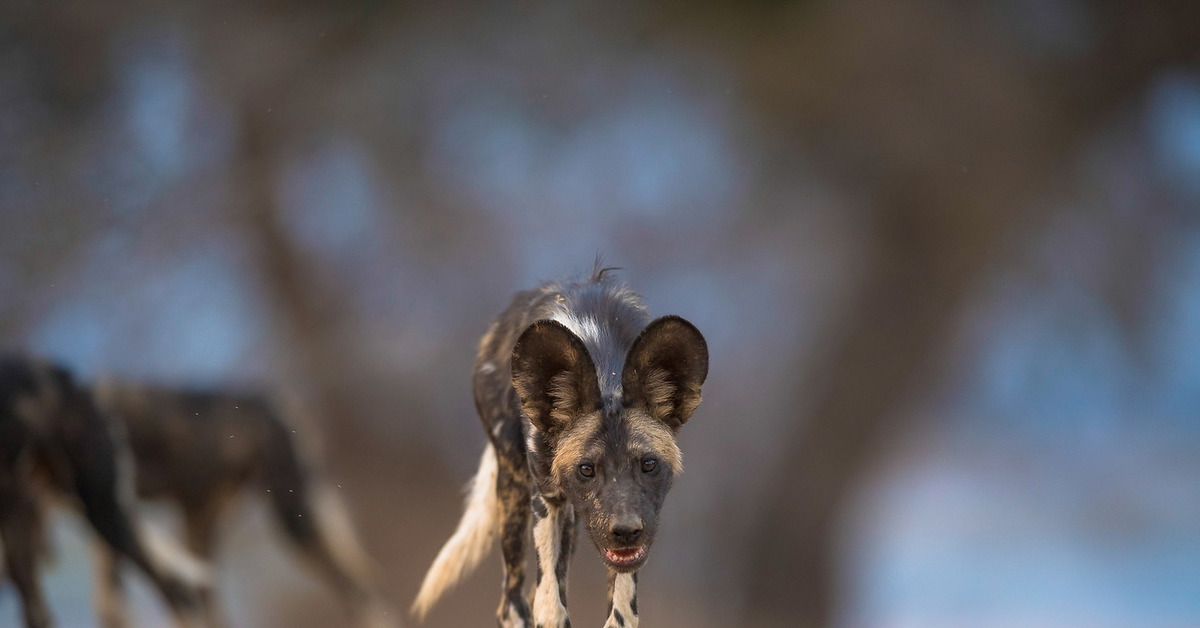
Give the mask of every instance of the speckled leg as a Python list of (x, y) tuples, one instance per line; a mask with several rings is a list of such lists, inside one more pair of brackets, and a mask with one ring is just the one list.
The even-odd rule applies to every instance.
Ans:
[(534, 538), (537, 567), (537, 581), (533, 612), (535, 628), (569, 628), (571, 624), (566, 607), (566, 569), (569, 562), (574, 530), (574, 513), (571, 506), (562, 502), (549, 502), (536, 493), (531, 500), (534, 523)]
[(501, 545), (504, 568), (504, 590), (497, 614), (499, 628), (531, 628), (530, 613), (523, 591), (525, 575), (525, 544), (529, 521), (529, 504), (530, 494), (528, 472), (522, 461), (501, 455), (498, 461), (497, 490), (501, 511)]
[(605, 628), (637, 628), (639, 622), (636, 589), (637, 581), (637, 575), (620, 573), (609, 570), (609, 616), (605, 624)]

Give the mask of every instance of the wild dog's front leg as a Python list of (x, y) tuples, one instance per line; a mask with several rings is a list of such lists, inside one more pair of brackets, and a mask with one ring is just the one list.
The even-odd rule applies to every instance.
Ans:
[(6, 482), (0, 484), (0, 550), (3, 555), (8, 576), (16, 587), (23, 606), (24, 625), (28, 628), (49, 628), (52, 624), (50, 613), (38, 576), (39, 554), (43, 544), (44, 524), (36, 498), (28, 492), (27, 478), (19, 475), (13, 486)]
[(511, 458), (501, 457), (497, 480), (497, 494), (502, 515), (501, 532), (501, 547), (505, 573), (504, 591), (497, 614), (499, 628), (532, 628), (529, 609), (523, 593), (524, 589), (526, 558), (525, 549), (529, 518), (529, 480), (523, 464), (510, 464)]
[(539, 494), (535, 493), (531, 500), (534, 523), (534, 541), (537, 558), (537, 582), (534, 600), (533, 616), (535, 628), (571, 628), (566, 606), (566, 570), (572, 546), (574, 527), (574, 513), (570, 504), (548, 502)]
[(94, 549), (95, 558), (94, 569), (95, 582), (93, 594), (100, 625), (104, 628), (125, 628), (129, 623), (120, 570), (120, 559), (112, 548), (105, 543), (96, 543)]
[(605, 624), (605, 628), (637, 628), (639, 622), (636, 591), (637, 577), (636, 573), (621, 573), (609, 570), (609, 616)]

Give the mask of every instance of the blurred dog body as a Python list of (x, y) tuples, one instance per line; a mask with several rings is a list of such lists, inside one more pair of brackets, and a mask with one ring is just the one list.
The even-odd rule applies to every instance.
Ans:
[(58, 496), (79, 509), (97, 533), (107, 552), (121, 555), (143, 570), (163, 595), (181, 626), (202, 625), (200, 606), (208, 576), (203, 566), (164, 538), (152, 535), (140, 525), (135, 514), (131, 457), (121, 427), (99, 410), (90, 394), (62, 367), (22, 357), (0, 356), (0, 530), (7, 574), (18, 590), (27, 628), (51, 626), (52, 620), (38, 580), (38, 561), (46, 552), (46, 530), (42, 515), (48, 499)]
[[(609, 571), (609, 628), (637, 628), (636, 572), (645, 562), (655, 533), (661, 505), (683, 463), (674, 436), (698, 406), (709, 361), (704, 337), (685, 320), (671, 315), (650, 321), (641, 298), (598, 266), (589, 279), (550, 283), (518, 294), (481, 340), (472, 382), (476, 404), (489, 439), (457, 530), (437, 556), (413, 605), (413, 612), (422, 618), (441, 595), (476, 566), (499, 537), (505, 571), (504, 589), (497, 615), (501, 628), (564, 628), (570, 626), (566, 605), (566, 572), (574, 545), (577, 520), (583, 522)], [(532, 611), (524, 598), (525, 544), (531, 518), (537, 571)]]
[[(343, 505), (321, 476), (297, 423), (296, 412), (282, 413), (274, 402), (259, 394), (146, 386), (107, 380), (96, 384), (97, 398), (102, 407), (125, 424), (137, 464), (137, 491), (140, 498), (172, 501), (181, 509), (187, 546), (199, 556), (211, 562), (216, 552), (220, 519), (237, 496), (253, 486), (256, 494), (264, 490), (283, 533), (313, 568), (334, 589), (360, 627), (381, 628), (398, 624), (376, 591), (368, 561), (357, 540)], [(100, 609), (122, 606), (117, 557), (109, 553), (98, 560), (105, 591), (100, 597)], [(205, 600), (209, 619), (214, 624), (221, 623), (212, 598)]]

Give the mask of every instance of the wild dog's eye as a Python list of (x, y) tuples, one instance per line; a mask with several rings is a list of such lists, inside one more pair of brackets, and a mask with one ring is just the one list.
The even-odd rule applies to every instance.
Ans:
[(656, 470), (658, 462), (655, 458), (648, 458), (643, 460), (641, 466), (643, 473), (650, 473)]
[(589, 478), (594, 477), (594, 468), (592, 464), (585, 463), (579, 465), (579, 473), (584, 477)]

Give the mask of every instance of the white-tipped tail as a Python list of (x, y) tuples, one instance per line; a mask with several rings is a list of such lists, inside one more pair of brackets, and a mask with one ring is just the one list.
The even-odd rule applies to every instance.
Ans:
[(477, 567), (493, 544), (497, 534), (499, 507), (496, 491), (498, 464), (494, 448), (489, 444), (484, 451), (477, 474), (470, 483), (464, 514), (455, 532), (441, 549), (425, 578), (411, 610), (419, 620), (423, 618), (444, 592)]
[(210, 587), (212, 578), (209, 565), (191, 554), (175, 541), (173, 537), (161, 528), (148, 521), (141, 521), (138, 527), (150, 562), (167, 577), (176, 579), (182, 584), (195, 589)]

